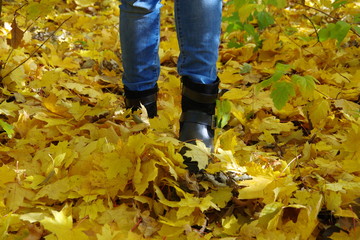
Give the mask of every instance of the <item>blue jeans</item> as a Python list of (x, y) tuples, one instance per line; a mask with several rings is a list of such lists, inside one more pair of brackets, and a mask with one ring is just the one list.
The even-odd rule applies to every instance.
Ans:
[[(222, 0), (175, 0), (175, 15), (177, 34), (180, 50), (180, 55), (178, 61), (178, 73), (182, 76), (187, 77), (196, 83), (209, 84), (215, 82), (217, 78), (217, 73), (216, 64), (218, 56), (218, 49), (220, 41), (220, 32), (222, 5)], [(155, 87), (160, 71), (160, 65), (158, 53), (160, 34), (160, 0), (121, 0), (120, 11), (120, 36), (123, 62), (124, 72), (122, 82), (129, 90), (136, 91), (141, 91), (150, 89)]]

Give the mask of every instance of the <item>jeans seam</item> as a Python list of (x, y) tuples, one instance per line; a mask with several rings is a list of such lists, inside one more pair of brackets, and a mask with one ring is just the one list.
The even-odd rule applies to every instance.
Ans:
[(154, 62), (154, 66), (156, 66), (153, 72), (153, 79), (158, 78), (158, 77), (160, 73), (160, 66), (159, 51), (160, 39), (159, 41), (160, 35), (160, 16), (161, 14), (159, 10), (159, 13), (156, 20), (157, 20), (158, 26), (157, 24), (156, 34), (157, 38), (156, 40), (157, 42), (155, 56)]
[(178, 61), (178, 65), (177, 68), (180, 69), (181, 69), (184, 62), (185, 62), (184, 59), (186, 58), (186, 54), (185, 56), (182, 50), (181, 52), (182, 49), (184, 49), (183, 42), (183, 37), (182, 30), (180, 22), (180, 10), (178, 5), (179, 0), (175, 0), (176, 16), (176, 26), (178, 37), (178, 42), (180, 50), (181, 57), (180, 60), (183, 60), (181, 61), (182, 62)]

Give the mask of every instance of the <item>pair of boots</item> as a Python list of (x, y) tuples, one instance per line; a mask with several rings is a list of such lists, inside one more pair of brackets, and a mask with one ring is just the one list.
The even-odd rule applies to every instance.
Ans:
[[(215, 113), (216, 101), (218, 94), (219, 79), (217, 79), (213, 84), (203, 84), (195, 83), (184, 76), (182, 79), (182, 103), (181, 101), (182, 112), (180, 120), (180, 127), (179, 140), (184, 142), (195, 143), (195, 140), (200, 140), (209, 148), (213, 151), (214, 126), (213, 117)], [(147, 110), (149, 118), (157, 116), (157, 106), (156, 102), (157, 98), (158, 87), (157, 86), (152, 89), (144, 91), (131, 91), (125, 88), (125, 103), (127, 108), (131, 108), (134, 110), (140, 107), (140, 104), (143, 104)], [(187, 165), (190, 172), (194, 173), (198, 171), (196, 163), (184, 157), (185, 159), (184, 163)], [(186, 151), (184, 148), (182, 151)]]

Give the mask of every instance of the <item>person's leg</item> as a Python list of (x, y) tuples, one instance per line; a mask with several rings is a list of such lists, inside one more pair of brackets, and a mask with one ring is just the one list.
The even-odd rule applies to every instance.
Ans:
[(176, 26), (180, 48), (180, 54), (178, 62), (178, 71), (181, 76), (187, 77), (196, 83), (205, 84), (214, 83), (217, 78), (217, 73), (216, 64), (218, 57), (218, 49), (220, 41), (222, 10), (222, 0), (175, 0), (175, 10)]
[[(214, 128), (213, 117), (215, 110), (219, 81), (217, 77), (217, 71), (216, 64), (218, 56), (218, 49), (220, 42), (221, 24), (222, 4), (222, 0), (175, 0), (175, 12), (178, 37), (180, 48), (180, 54), (178, 62), (178, 71), (182, 78), (182, 115), (180, 121), (180, 129), (179, 138), (181, 141), (193, 143), (197, 140), (201, 141), (213, 151)], [(190, 172), (194, 173), (198, 171), (197, 163), (184, 156), (185, 162)], [(185, 153), (187, 148), (183, 148), (180, 153)]]
[(160, 0), (121, 0), (120, 11), (120, 39), (124, 72), (122, 80), (125, 87), (126, 107), (135, 109), (139, 107), (140, 103), (144, 104), (148, 111), (150, 117), (156, 116), (156, 94), (158, 89), (156, 83), (159, 77), (160, 67), (158, 52), (160, 35), (160, 9), (161, 7)]

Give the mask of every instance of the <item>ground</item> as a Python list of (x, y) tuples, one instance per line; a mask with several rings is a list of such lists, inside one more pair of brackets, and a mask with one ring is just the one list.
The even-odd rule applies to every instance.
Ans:
[[(53, 0), (48, 1), (31, 1), (24, 5), (10, 1), (3, 1), (1, 34), (0, 43), (1, 89), (0, 102), (0, 239), (7, 239), (279, 239), (325, 239), (331, 235), (331, 239), (358, 239), (360, 235), (358, 218), (360, 213), (360, 163), (360, 123), (359, 90), (360, 86), (359, 39), (355, 32), (349, 32), (340, 46), (336, 39), (319, 42), (312, 25), (304, 15), (317, 16), (301, 5), (279, 10), (273, 9), (276, 22), (269, 27), (260, 31), (261, 47), (252, 42), (242, 42), (242, 46), (230, 47), (229, 42), (242, 40), (245, 34), (239, 30), (228, 31), (231, 21), (224, 20), (218, 66), (221, 89), (225, 90), (218, 103), (215, 153), (210, 153), (203, 145), (189, 146), (192, 150), (188, 154), (204, 169), (198, 176), (189, 176), (179, 151), (185, 144), (178, 141), (180, 106), (180, 78), (176, 71), (178, 49), (175, 31), (172, 1), (166, 1), (162, 7), (160, 57), (162, 67), (159, 82), (159, 116), (149, 120), (143, 110), (133, 115), (125, 109), (121, 83), (122, 67), (118, 33), (119, 11), (116, 1)], [(226, 6), (223, 11), (225, 19), (234, 12), (234, 5)]]

